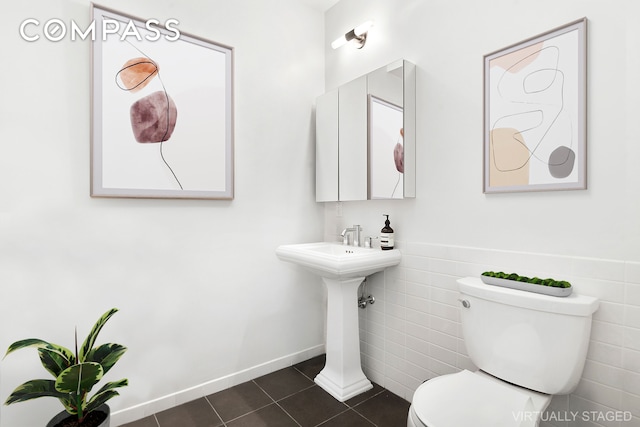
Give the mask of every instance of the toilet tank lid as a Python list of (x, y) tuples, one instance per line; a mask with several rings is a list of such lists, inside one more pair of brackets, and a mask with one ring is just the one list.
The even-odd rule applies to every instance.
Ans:
[(535, 310), (568, 315), (583, 316), (587, 317), (592, 315), (598, 308), (599, 302), (597, 298), (584, 295), (580, 295), (575, 292), (568, 296), (564, 297), (559, 297), (540, 294), (520, 290), (485, 284), (478, 277), (465, 277), (458, 280), (459, 289), (461, 293), (480, 298), (500, 303)]

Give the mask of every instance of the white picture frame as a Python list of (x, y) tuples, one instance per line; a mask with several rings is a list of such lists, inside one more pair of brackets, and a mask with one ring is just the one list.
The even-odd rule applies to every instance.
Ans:
[(586, 33), (587, 19), (584, 18), (484, 56), (484, 166), (483, 193), (586, 189), (586, 72), (587, 40)]
[(92, 4), (92, 16), (95, 23), (95, 35), (92, 45), (91, 197), (104, 197), (214, 199), (232, 199), (234, 179), (233, 141), (234, 137), (233, 78), (233, 48), (181, 32), (176, 24), (161, 26), (154, 19), (146, 21)]

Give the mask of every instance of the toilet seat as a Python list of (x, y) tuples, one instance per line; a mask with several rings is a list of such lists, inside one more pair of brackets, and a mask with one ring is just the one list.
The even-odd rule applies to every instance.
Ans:
[(535, 426), (540, 414), (550, 402), (551, 396), (506, 383), (481, 371), (474, 373), (464, 370), (457, 373), (440, 376), (426, 382), (417, 389), (414, 395), (410, 417), (412, 417), (414, 424), (418, 421), (424, 426), (433, 427), (453, 427), (466, 426), (489, 427), (514, 427)]

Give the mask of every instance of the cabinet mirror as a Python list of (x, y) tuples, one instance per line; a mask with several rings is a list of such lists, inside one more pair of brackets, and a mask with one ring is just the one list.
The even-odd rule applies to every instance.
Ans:
[(415, 66), (408, 61), (399, 60), (345, 84), (318, 97), (316, 107), (316, 201), (341, 201), (375, 199), (398, 199), (415, 197)]

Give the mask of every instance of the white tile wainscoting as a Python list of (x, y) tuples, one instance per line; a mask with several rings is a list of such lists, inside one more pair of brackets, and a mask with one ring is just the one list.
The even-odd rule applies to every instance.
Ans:
[(376, 298), (376, 302), (360, 312), (360, 334), (363, 369), (371, 380), (410, 401), (416, 388), (425, 380), (464, 369), (475, 369), (466, 352), (460, 329), (459, 308), (456, 280), (461, 277), (478, 275), (487, 270), (516, 272), (523, 275), (555, 278), (571, 281), (575, 292), (597, 297), (601, 301), (599, 310), (594, 314), (590, 345), (582, 380), (572, 395), (555, 397), (543, 418), (542, 427), (598, 426), (640, 427), (640, 262), (588, 258), (416, 243), (397, 242), (403, 257), (400, 265), (369, 277), (365, 291)]

